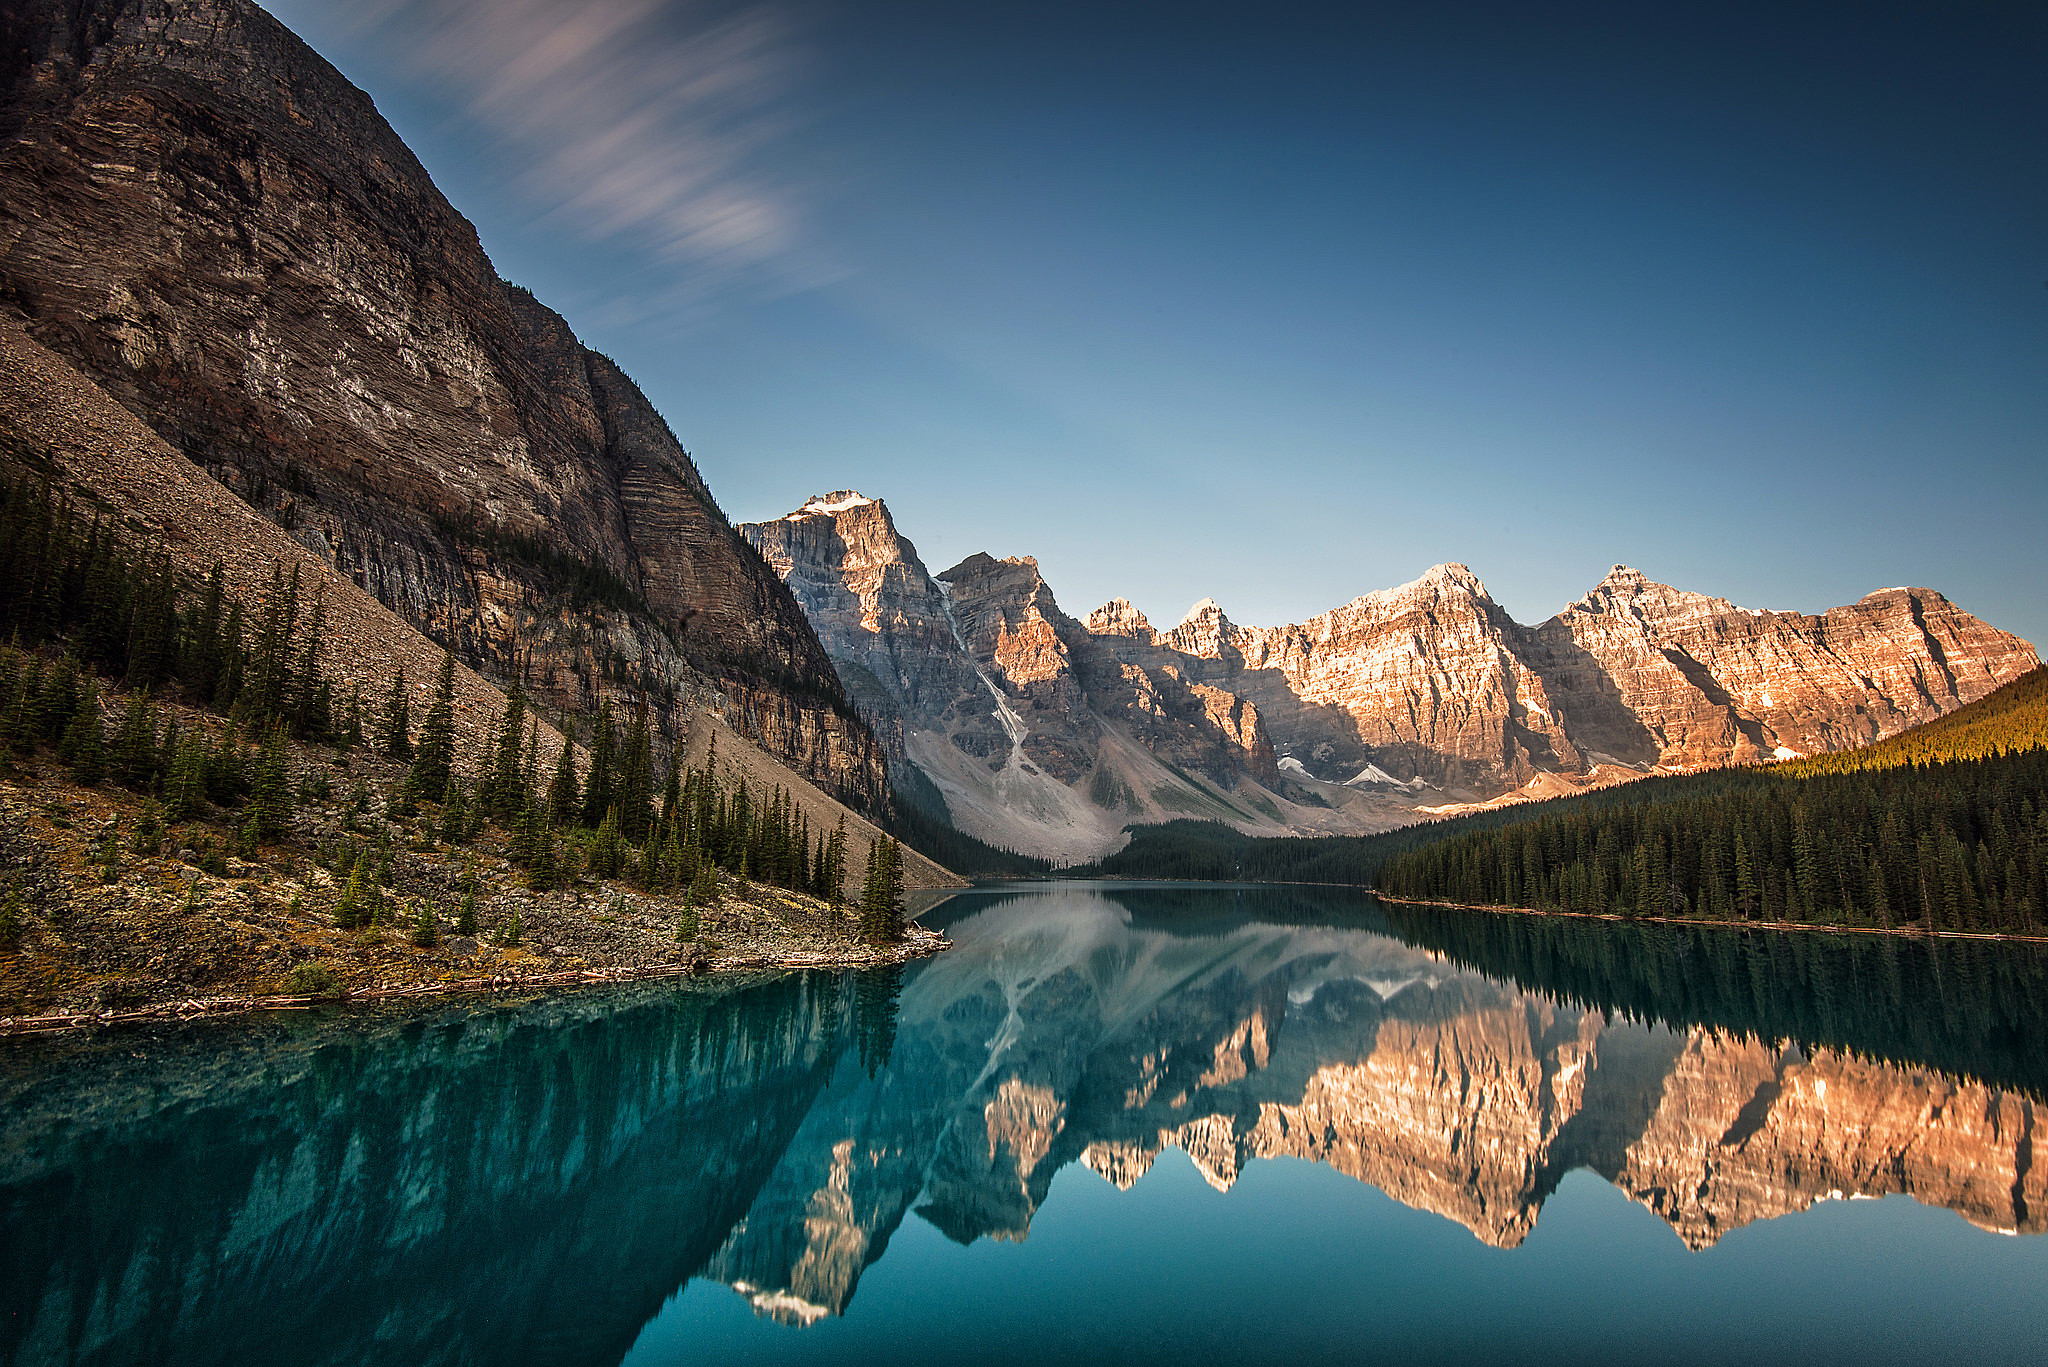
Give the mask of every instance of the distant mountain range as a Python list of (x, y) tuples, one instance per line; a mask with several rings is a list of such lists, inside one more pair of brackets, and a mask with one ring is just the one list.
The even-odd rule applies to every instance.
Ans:
[(1034, 559), (975, 556), (933, 576), (879, 500), (845, 490), (813, 498), (788, 516), (739, 528), (796, 596), (857, 706), (881, 734), (903, 787), (936, 792), (959, 827), (989, 842), (1060, 860), (1092, 857), (1118, 844), (1125, 825), (1197, 816), (1255, 832), (1316, 834), (1384, 830), (1445, 808), (1556, 792), (1637, 775), (1802, 756), (1857, 747), (1957, 709), (2036, 667), (2035, 648), (1923, 588), (1889, 588), (1818, 616), (1755, 609), (1656, 583), (1623, 565), (1560, 614), (1532, 628), (1513, 621), (1465, 565), (1438, 565), (1410, 584), (1365, 595), (1296, 626), (1241, 627), (1208, 598), (1165, 631), (1120, 598), (1078, 620), (1061, 612)]

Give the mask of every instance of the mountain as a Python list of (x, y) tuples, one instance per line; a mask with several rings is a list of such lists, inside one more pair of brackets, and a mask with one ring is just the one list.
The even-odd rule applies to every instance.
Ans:
[(1951, 712), (2036, 667), (2034, 647), (1975, 618), (1930, 589), (1886, 589), (1820, 615), (1759, 611), (1657, 583), (1619, 565), (1590, 593), (1538, 627), (1515, 623), (1466, 565), (1440, 564), (1412, 583), (1362, 596), (1296, 626), (1242, 627), (1208, 598), (1164, 631), (1119, 598), (1077, 621), (1061, 612), (1034, 559), (975, 556), (933, 577), (878, 501), (846, 490), (812, 499), (789, 517), (739, 528), (796, 594), (860, 708), (881, 728), (897, 764), (928, 775), (959, 825), (988, 841), (1058, 858), (1093, 858), (1117, 846), (1124, 826), (1191, 817), (1222, 821), (1254, 835), (1356, 833), (1388, 829), (1455, 806), (1567, 792), (1592, 782), (1849, 750)]
[(241, 0), (21, 0), (0, 10), (0, 304), (26, 332), (304, 550), (497, 683), (521, 680), (552, 716), (588, 712), (602, 699), (651, 709), (658, 735), (673, 745), (695, 709), (709, 710), (823, 789), (871, 811), (887, 804), (886, 752), (854, 713), (802, 609), (725, 519), (689, 455), (635, 384), (526, 291), (499, 279), (476, 236), (364, 94), (262, 10)]
[(1329, 808), (1298, 808), (1279, 793), (1282, 779), (1255, 705), (1181, 675), (1171, 660), (1150, 660), (1151, 646), (1080, 623), (1062, 612), (1033, 559), (974, 556), (934, 576), (881, 502), (847, 490), (812, 498), (786, 517), (738, 528), (800, 602), (857, 706), (884, 739), (898, 774), (935, 792), (956, 826), (990, 843), (1060, 860), (1082, 859), (1117, 845), (1124, 824), (1195, 815), (1274, 833), (1317, 828)]

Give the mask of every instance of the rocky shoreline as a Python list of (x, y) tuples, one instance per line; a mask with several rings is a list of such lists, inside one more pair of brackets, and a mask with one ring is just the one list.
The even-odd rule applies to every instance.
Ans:
[(562, 989), (679, 977), (752, 974), (782, 970), (860, 970), (898, 965), (942, 952), (951, 945), (943, 934), (912, 924), (901, 943), (884, 949), (852, 944), (824, 952), (691, 958), (664, 963), (522, 975), (511, 972), (434, 982), (323, 994), (221, 995), (160, 1002), (136, 1008), (0, 1018), (0, 1037), (51, 1033), (133, 1024), (183, 1021), (263, 1011), (309, 1010), (319, 1006), (376, 1002), (429, 997)]

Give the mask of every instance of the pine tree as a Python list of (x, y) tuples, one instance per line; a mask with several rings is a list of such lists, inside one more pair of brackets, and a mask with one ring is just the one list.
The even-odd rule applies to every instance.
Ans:
[(254, 825), (257, 842), (273, 842), (284, 834), (289, 825), (295, 804), (287, 767), (287, 756), (283, 723), (273, 723), (255, 769), (249, 803), (249, 819)]
[(616, 802), (615, 756), (617, 745), (609, 699), (600, 702), (592, 738), (590, 768), (585, 780), (582, 808), (582, 824), (595, 829)]
[(905, 924), (901, 864), (901, 845), (892, 837), (884, 840), (879, 881), (879, 943), (886, 945), (900, 942), (904, 938)]
[(606, 814), (591, 845), (589, 856), (590, 871), (599, 878), (615, 879), (619, 876), (625, 857), (625, 843), (622, 836), (617, 808)]
[(468, 816), (471, 805), (460, 782), (451, 778), (444, 793), (439, 832), (440, 839), (445, 843), (452, 844), (463, 843), (468, 837)]
[(105, 775), (105, 745), (103, 724), (93, 680), (88, 676), (79, 692), (76, 710), (64, 733), (60, 747), (60, 755), (69, 765), (75, 781), (86, 787), (96, 786)]
[(863, 941), (872, 944), (879, 944), (883, 933), (882, 884), (882, 866), (884, 858), (881, 840), (876, 840), (869, 845), (855, 920), (856, 935)]
[(357, 929), (369, 924), (370, 899), (373, 894), (370, 879), (369, 855), (365, 852), (358, 855), (334, 912), (337, 928), (345, 930)]
[(647, 709), (643, 706), (638, 710), (620, 761), (617, 801), (620, 829), (627, 842), (636, 844), (644, 839), (650, 821), (653, 796), (653, 770), (651, 736)]
[(403, 666), (397, 672), (379, 726), (377, 738), (377, 752), (396, 759), (407, 759), (412, 753), (407, 693)]
[(330, 736), (332, 722), (330, 685), (321, 677), (318, 660), (324, 642), (325, 624), (324, 596), (316, 592), (305, 643), (298, 665), (289, 682), (291, 723), (298, 733), (311, 739), (324, 740)]
[(505, 825), (522, 812), (525, 805), (521, 792), (520, 752), (525, 733), (525, 702), (523, 689), (516, 684), (507, 699), (507, 704), (496, 747), (496, 762), (480, 799), (491, 815)]
[(708, 860), (700, 863), (691, 883), (685, 899), (685, 905), (695, 910), (711, 906), (719, 900), (719, 890), (717, 876), (713, 865)]
[(340, 740), (343, 747), (350, 750), (362, 748), (364, 741), (362, 700), (360, 683), (351, 684), (351, 695), (340, 732)]
[(206, 586), (190, 620), (181, 671), (194, 696), (211, 699), (216, 693), (225, 667), (223, 629), (224, 591), (222, 562), (217, 558), (211, 566)]
[(198, 814), (206, 795), (207, 749), (201, 736), (195, 733), (179, 740), (176, 756), (164, 783), (164, 801), (166, 817), (171, 822), (185, 821)]
[(112, 748), (112, 771), (115, 782), (134, 791), (149, 791), (156, 779), (157, 756), (155, 718), (146, 693), (131, 694)]
[(428, 948), (436, 946), (440, 939), (438, 921), (431, 900), (423, 899), (416, 917), (411, 936), (411, 942), (415, 947)]
[(454, 751), (453, 700), (453, 653), (444, 651), (429, 709), (421, 728), (415, 751), (413, 768), (421, 798), (438, 803), (443, 801), (451, 781)]
[(548, 792), (547, 810), (550, 819), (557, 824), (566, 827), (575, 821), (579, 815), (580, 794), (574, 754), (575, 734), (573, 722), (567, 722), (563, 728), (563, 741)]

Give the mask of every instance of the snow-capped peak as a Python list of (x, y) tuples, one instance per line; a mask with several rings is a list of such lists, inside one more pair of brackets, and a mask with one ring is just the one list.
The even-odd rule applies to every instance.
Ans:
[(851, 490), (841, 490), (824, 495), (814, 496), (794, 513), (791, 518), (815, 515), (835, 515), (855, 508), (872, 504), (876, 501)]

